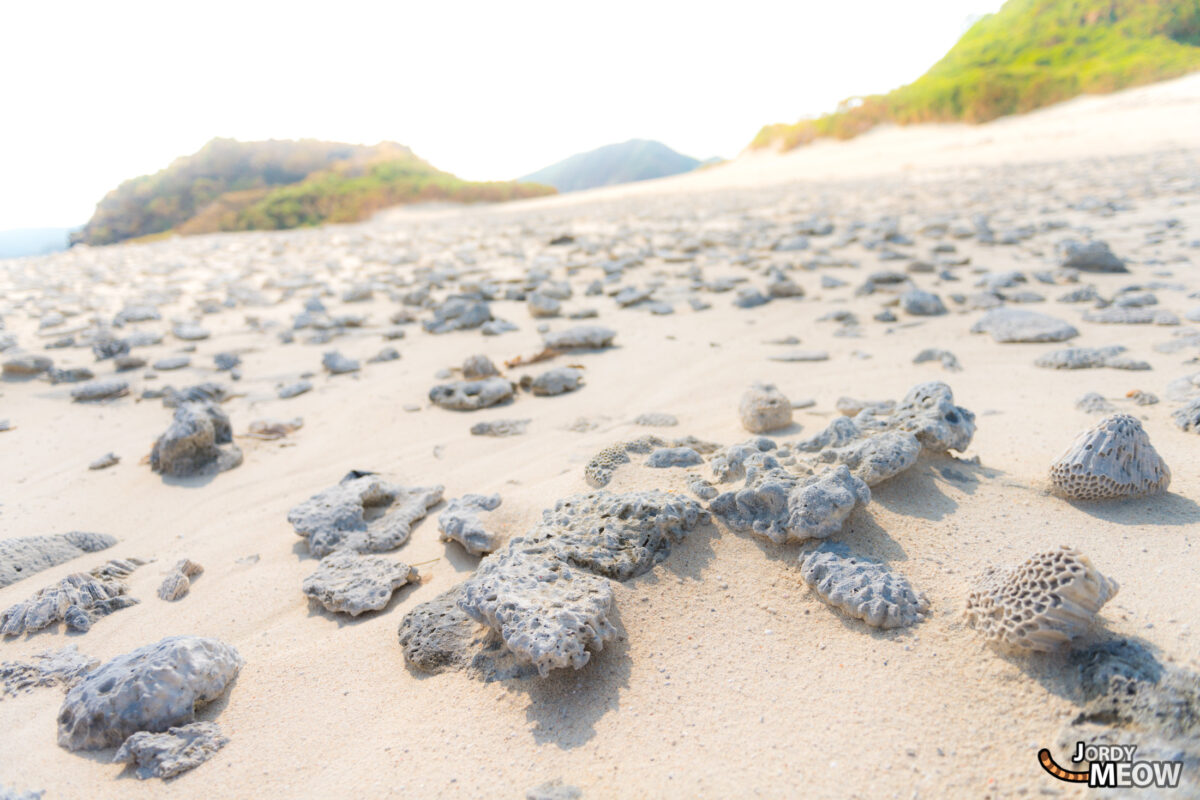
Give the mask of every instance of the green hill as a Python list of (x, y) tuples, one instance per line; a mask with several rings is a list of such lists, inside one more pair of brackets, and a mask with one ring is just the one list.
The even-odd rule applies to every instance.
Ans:
[(851, 138), (881, 123), (905, 124), (938, 121), (982, 122), (1009, 114), (1025, 112), (1085, 93), (1102, 93), (1176, 77), (1200, 68), (1200, 0), (1009, 0), (997, 13), (981, 18), (938, 63), (916, 81), (889, 93), (845, 100), (835, 112), (795, 123), (764, 126), (750, 147), (791, 149), (821, 137)]
[(697, 167), (702, 162), (677, 152), (657, 141), (635, 139), (623, 143), (608, 145), (588, 152), (577, 154), (519, 179), (551, 186), (561, 192), (567, 192), (663, 177), (689, 171)]
[(371, 147), (310, 140), (247, 142), (215, 138), (194, 155), (179, 158), (161, 172), (125, 181), (101, 200), (86, 227), (72, 235), (71, 242), (100, 245), (172, 232), (186, 234), (255, 229), (276, 229), (360, 220), (389, 205), (434, 200), (469, 202), (506, 200), (554, 193), (550, 187), (512, 183), (478, 183), (463, 181), (428, 164), (402, 145), (386, 142)]

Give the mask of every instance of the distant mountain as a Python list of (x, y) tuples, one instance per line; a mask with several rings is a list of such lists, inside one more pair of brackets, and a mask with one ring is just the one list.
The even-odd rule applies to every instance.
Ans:
[(575, 155), (523, 177), (518, 180), (551, 186), (561, 192), (567, 192), (663, 177), (690, 171), (700, 165), (700, 160), (683, 155), (656, 141), (635, 139), (623, 143), (609, 145), (587, 152)]
[(554, 193), (553, 188), (508, 182), (470, 183), (433, 167), (404, 146), (389, 142), (368, 146), (305, 140), (277, 140), (252, 142), (215, 138), (193, 155), (179, 158), (157, 173), (125, 181), (101, 200), (86, 227), (71, 236), (71, 242), (98, 245), (169, 233), (191, 234), (221, 231), (288, 228), (361, 220), (383, 207), (398, 204), (438, 200), (463, 202), (500, 201)]
[(750, 146), (791, 149), (821, 137), (851, 138), (881, 123), (905, 124), (935, 121), (982, 122), (1009, 114), (1025, 112), (1085, 93), (1102, 93), (1176, 77), (1200, 68), (1200, 0), (1008, 0), (997, 13), (981, 17), (940, 61), (916, 81), (884, 95), (853, 98), (843, 102), (835, 112), (795, 123), (764, 126)]
[(41, 255), (66, 249), (68, 245), (68, 237), (72, 229), (68, 228), (31, 228), (0, 231), (0, 258), (14, 258), (33, 255)]

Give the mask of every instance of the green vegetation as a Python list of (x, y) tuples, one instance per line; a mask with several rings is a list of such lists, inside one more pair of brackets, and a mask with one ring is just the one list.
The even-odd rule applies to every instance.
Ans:
[(623, 143), (608, 145), (589, 152), (577, 154), (519, 179), (551, 186), (561, 192), (573, 191), (663, 177), (689, 171), (700, 165), (700, 161), (677, 152), (657, 141), (635, 139)]
[(277, 229), (361, 220), (382, 208), (396, 204), (437, 200), (461, 202), (500, 201), (554, 193), (550, 187), (512, 183), (471, 183), (439, 171), (399, 144), (385, 143), (369, 147), (307, 140), (254, 142), (214, 139), (196, 154), (178, 159), (161, 172), (124, 182), (101, 201), (88, 225), (72, 236), (72, 241), (96, 245), (177, 233), (186, 234), (255, 229)]
[(1200, 0), (1010, 0), (996, 13), (980, 19), (938, 63), (916, 81), (889, 93), (845, 100), (835, 112), (795, 123), (764, 126), (750, 147), (792, 149), (820, 137), (851, 138), (881, 123), (905, 124), (938, 121), (984, 122), (1008, 114), (1025, 112), (1085, 93), (1102, 93), (1176, 77), (1200, 68)]

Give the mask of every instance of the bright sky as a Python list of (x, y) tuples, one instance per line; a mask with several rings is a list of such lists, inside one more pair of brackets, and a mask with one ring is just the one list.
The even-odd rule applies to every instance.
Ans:
[(653, 138), (698, 158), (736, 156), (762, 125), (825, 112), (847, 96), (888, 90), (916, 78), (947, 51), (976, 16), (998, 9), (1002, 0), (742, 0), (726, 4), (608, 0), (601, 2), (438, 2), (254, 2), (170, 2), (12, 0), (0, 13), (0, 229), (83, 224), (102, 195), (127, 178), (156, 171), (217, 135), (245, 140), (307, 137), (359, 143), (398, 140), (441, 169), (476, 180), (516, 178), (572, 154), (632, 138)]

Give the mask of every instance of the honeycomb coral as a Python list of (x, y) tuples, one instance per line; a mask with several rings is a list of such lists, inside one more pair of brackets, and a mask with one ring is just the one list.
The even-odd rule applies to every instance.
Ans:
[(979, 576), (966, 604), (966, 622), (992, 642), (1024, 650), (1051, 651), (1078, 637), (1090, 626), (1100, 608), (1118, 592), (1118, 584), (1099, 573), (1087, 558), (1073, 548), (1063, 546), (1058, 549), (1036, 554), (1014, 567), (990, 567)]
[(1066, 498), (1084, 500), (1107, 499), (1155, 494), (1167, 490), (1171, 479), (1170, 470), (1151, 444), (1148, 436), (1137, 419), (1127, 414), (1114, 414), (1102, 420), (1095, 426), (1080, 434), (1050, 469), (1050, 480), (1055, 493)]

